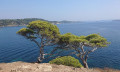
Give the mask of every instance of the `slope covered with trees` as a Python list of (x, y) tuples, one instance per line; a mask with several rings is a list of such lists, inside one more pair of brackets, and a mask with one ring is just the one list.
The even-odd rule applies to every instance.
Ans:
[[(37, 20), (47, 21), (47, 20), (42, 19), (38, 18), (26, 18), (24, 19), (1, 19), (0, 22), (0, 26), (19, 26), (28, 25), (30, 21), (31, 22)], [(48, 21), (49, 22), (53, 23), (54, 24), (58, 22), (56, 21)]]

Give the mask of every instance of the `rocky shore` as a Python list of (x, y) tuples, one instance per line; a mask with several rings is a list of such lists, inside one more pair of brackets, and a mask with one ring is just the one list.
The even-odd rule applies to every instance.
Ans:
[(120, 71), (116, 70), (109, 70), (95, 69), (91, 69), (79, 68), (69, 67), (71, 66), (58, 65), (46, 63), (39, 64), (37, 63), (33, 63), (19, 62), (15, 62), (11, 63), (0, 63), (0, 72), (120, 72)]

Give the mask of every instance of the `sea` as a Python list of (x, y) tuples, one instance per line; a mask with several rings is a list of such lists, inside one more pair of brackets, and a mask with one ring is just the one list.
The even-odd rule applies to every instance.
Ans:
[[(73, 23), (69, 23), (57, 24), (57, 25), (60, 30), (61, 34), (68, 33), (68, 32), (79, 36), (84, 35), (86, 36), (90, 34), (98, 33), (102, 36), (106, 38), (111, 44), (104, 48), (101, 48), (97, 50), (89, 55), (88, 64), (90, 68), (103, 68), (107, 67), (109, 68), (120, 69), (120, 21), (102, 21), (100, 22), (85, 22)], [(20, 29), (26, 27), (24, 26), (18, 26), (14, 27), (0, 27), (0, 63), (7, 63), (19, 61), (30, 62), (36, 62), (39, 55), (39, 49), (34, 42), (32, 42), (17, 34), (15, 33)], [(46, 53), (48, 53), (50, 48), (51, 47), (47, 47), (44, 49)], [(49, 59), (44, 62), (48, 62), (53, 59)]]

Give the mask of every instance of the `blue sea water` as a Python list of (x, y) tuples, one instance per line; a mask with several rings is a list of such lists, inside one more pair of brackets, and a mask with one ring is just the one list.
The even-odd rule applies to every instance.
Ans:
[[(69, 32), (70, 32), (76, 35), (87, 35), (95, 33), (100, 33), (100, 35), (104, 36), (111, 43), (108, 47), (100, 49), (99, 49), (93, 53), (92, 52), (89, 56), (88, 63), (89, 67), (101, 67), (99, 68), (108, 67), (118, 69), (120, 69), (120, 22), (114, 21), (110, 21), (112, 22), (90, 22), (72, 23), (59, 24), (57, 25), (59, 28), (61, 33), (63, 34)], [(20, 29), (24, 27), (25, 26), (20, 26), (22, 27), (4, 27), (0, 28), (0, 63), (7, 62), (21, 61), (30, 62), (34, 62), (36, 61), (39, 54), (39, 48), (32, 42), (19, 35), (16, 34), (16, 32)], [(49, 48), (45, 48), (45, 52), (49, 52)], [(47, 60), (46, 62), (48, 62)]]

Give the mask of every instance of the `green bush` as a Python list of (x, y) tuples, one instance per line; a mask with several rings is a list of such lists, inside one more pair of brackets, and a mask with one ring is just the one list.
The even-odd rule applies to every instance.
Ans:
[(55, 59), (54, 59), (51, 61), (48, 62), (51, 64), (55, 64), (60, 65), (60, 64), (68, 66), (78, 67), (82, 67), (82, 66), (78, 59), (74, 59), (76, 58), (69, 56), (65, 56), (63, 57), (59, 57)]

